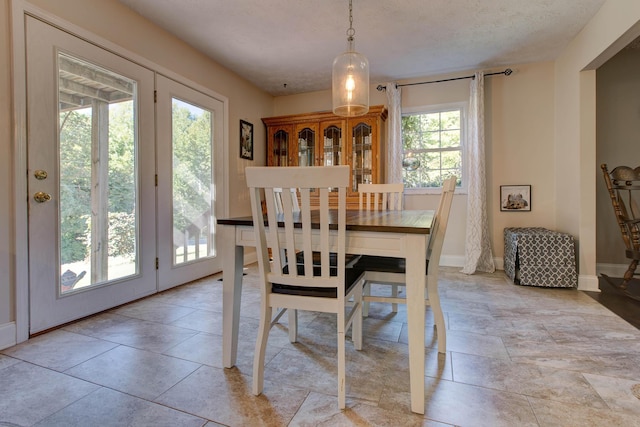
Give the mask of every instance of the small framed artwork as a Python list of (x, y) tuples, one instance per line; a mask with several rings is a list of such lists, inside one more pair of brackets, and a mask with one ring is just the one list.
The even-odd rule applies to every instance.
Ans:
[(244, 159), (253, 160), (253, 124), (240, 119), (240, 157)]
[(527, 212), (531, 211), (531, 185), (502, 185), (500, 188), (500, 210), (507, 212)]

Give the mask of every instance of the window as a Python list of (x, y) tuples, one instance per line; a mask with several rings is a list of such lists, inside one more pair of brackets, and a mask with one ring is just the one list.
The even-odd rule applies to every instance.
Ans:
[(464, 122), (465, 104), (449, 104), (451, 105), (432, 107), (404, 113), (402, 119), (403, 161), (403, 181), (406, 189), (425, 189), (441, 187), (444, 180), (450, 176), (454, 175), (458, 176), (458, 186), (461, 186), (463, 157), (462, 144), (464, 133)]

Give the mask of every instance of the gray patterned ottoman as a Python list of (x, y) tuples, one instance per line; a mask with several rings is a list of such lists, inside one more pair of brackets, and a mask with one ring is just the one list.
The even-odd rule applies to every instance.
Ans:
[(577, 277), (575, 255), (575, 243), (571, 235), (554, 231), (539, 227), (531, 227), (527, 228), (504, 228), (504, 269), (507, 276), (517, 284), (529, 286), (558, 287), (577, 287)]

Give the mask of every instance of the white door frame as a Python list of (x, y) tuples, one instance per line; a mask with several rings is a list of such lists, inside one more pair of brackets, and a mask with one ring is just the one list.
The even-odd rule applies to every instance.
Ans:
[(224, 160), (223, 182), (224, 196), (222, 210), (224, 216), (229, 216), (229, 187), (227, 166), (229, 162), (228, 120), (229, 114), (228, 98), (210, 89), (183, 77), (176, 73), (93, 33), (57, 17), (23, 0), (11, 0), (12, 61), (13, 81), (12, 87), (13, 133), (13, 153), (14, 227), (13, 241), (9, 244), (15, 249), (14, 279), (15, 291), (15, 343), (26, 341), (29, 337), (28, 225), (27, 192), (27, 125), (25, 27), (24, 18), (27, 14), (44, 21), (127, 59), (155, 71), (220, 100), (224, 103), (224, 132), (221, 156)]

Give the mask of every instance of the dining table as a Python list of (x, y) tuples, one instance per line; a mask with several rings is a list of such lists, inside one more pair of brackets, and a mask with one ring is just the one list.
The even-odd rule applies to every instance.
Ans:
[[(406, 293), (411, 405), (411, 412), (424, 414), (425, 404), (425, 313), (427, 249), (429, 234), (434, 216), (434, 210), (367, 211), (363, 210), (347, 210), (346, 219), (346, 252), (355, 255), (372, 255), (402, 258), (406, 259)], [(217, 223), (220, 227), (221, 238), (219, 242), (223, 263), (223, 367), (230, 368), (235, 365), (237, 355), (244, 259), (244, 247), (256, 247), (252, 216), (230, 218), (218, 218)], [(330, 208), (330, 224), (336, 224), (338, 211)], [(319, 225), (319, 211), (312, 211), (311, 222)]]

